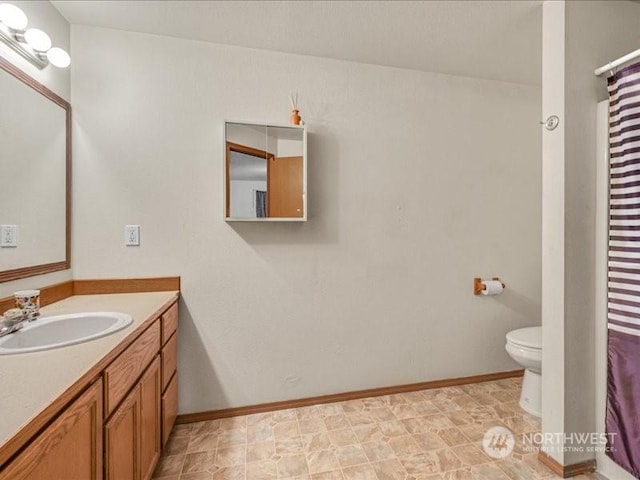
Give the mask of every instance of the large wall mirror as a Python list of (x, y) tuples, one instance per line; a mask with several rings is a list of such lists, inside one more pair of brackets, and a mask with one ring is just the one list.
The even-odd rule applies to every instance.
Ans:
[(0, 177), (2, 181), (0, 185), (0, 282), (8, 281), (70, 268), (70, 189), (71, 167), (71, 109), (69, 103), (0, 56)]
[(232, 122), (225, 122), (225, 217), (227, 221), (303, 221), (307, 220), (306, 191), (306, 132), (303, 126), (272, 125)]

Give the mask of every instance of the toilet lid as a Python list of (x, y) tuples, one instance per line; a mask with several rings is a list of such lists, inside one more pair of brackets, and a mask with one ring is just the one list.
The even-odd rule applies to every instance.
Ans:
[(514, 330), (506, 334), (507, 341), (513, 344), (532, 348), (541, 349), (542, 347), (542, 330), (540, 326), (536, 327), (531, 327)]

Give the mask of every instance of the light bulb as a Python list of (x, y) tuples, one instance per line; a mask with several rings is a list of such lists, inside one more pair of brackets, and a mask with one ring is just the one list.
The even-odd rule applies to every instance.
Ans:
[(49, 36), (43, 31), (35, 28), (32, 28), (27, 30), (24, 34), (24, 38), (28, 45), (35, 50), (40, 52), (44, 52), (50, 49), (52, 44)]
[(69, 54), (64, 50), (58, 47), (54, 47), (48, 50), (46, 55), (51, 64), (59, 68), (65, 68), (69, 66), (71, 62)]
[(27, 17), (23, 11), (19, 8), (11, 4), (5, 3), (0, 4), (0, 22), (4, 24), (10, 28), (14, 30), (24, 30), (28, 23)]

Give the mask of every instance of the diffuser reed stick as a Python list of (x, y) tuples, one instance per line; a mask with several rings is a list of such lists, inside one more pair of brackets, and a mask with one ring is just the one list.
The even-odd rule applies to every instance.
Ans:
[(290, 94), (289, 99), (292, 111), (291, 112), (290, 120), (290, 124), (295, 125), (301, 125), (301, 118), (299, 114), (298, 103), (298, 94), (297, 92), (294, 94)]

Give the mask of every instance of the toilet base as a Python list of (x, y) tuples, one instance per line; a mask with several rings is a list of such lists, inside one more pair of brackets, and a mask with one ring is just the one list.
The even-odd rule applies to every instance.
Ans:
[(523, 409), (528, 413), (539, 418), (541, 415), (541, 374), (532, 371), (526, 368), (524, 375), (519, 405)]

